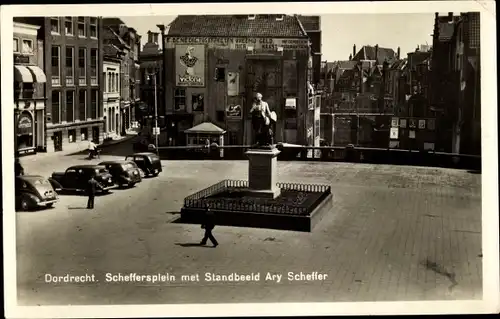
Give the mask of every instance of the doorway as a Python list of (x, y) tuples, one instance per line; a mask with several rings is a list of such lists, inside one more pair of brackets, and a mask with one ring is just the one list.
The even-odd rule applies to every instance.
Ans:
[(99, 127), (96, 126), (92, 128), (92, 139), (95, 144), (99, 144)]
[(54, 151), (57, 152), (61, 151), (63, 150), (62, 143), (62, 131), (57, 131), (59, 132), (54, 132), (53, 136), (54, 146)]

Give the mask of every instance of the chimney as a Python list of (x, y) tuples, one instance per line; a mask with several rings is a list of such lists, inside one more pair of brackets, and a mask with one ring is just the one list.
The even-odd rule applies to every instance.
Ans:
[(453, 12), (448, 12), (448, 17), (450, 22), (453, 21)]
[(156, 44), (158, 44), (158, 38), (159, 34), (158, 32), (154, 32), (153, 35), (153, 42)]
[(400, 47), (398, 47), (397, 50), (397, 59), (400, 59)]
[(349, 61), (351, 61), (353, 56), (352, 55), (351, 53), (349, 56)]
[(353, 48), (352, 58), (353, 57), (356, 55), (356, 46), (354, 43)]
[(376, 62), (374, 63), (378, 64), (378, 51), (379, 47), (377, 43), (375, 46), (375, 60)]
[(151, 31), (149, 29), (147, 33), (148, 37), (148, 41), (146, 42), (151, 43), (153, 42), (153, 35)]

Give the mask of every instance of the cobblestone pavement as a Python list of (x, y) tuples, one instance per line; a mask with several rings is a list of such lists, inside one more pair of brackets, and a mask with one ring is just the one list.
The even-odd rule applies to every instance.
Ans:
[[(202, 231), (199, 226), (172, 223), (181, 207), (183, 198), (193, 192), (226, 178), (247, 179), (247, 163), (243, 161), (163, 161), (164, 171), (160, 178), (146, 179), (131, 190), (116, 190), (111, 194), (97, 198), (95, 211), (83, 209), (87, 198), (65, 195), (54, 209), (32, 213), (17, 213), (17, 264), (19, 305), (118, 304), (332, 301), (377, 301), (481, 299), (482, 288), (480, 175), (445, 169), (361, 164), (278, 162), (279, 181), (332, 184), (334, 207), (312, 233), (305, 233), (232, 227), (216, 227), (214, 233), (220, 243), (216, 249), (184, 245), (199, 242)], [(231, 283), (201, 282), (181, 282), (181, 275), (200, 274), (202, 279), (205, 272), (223, 273), (261, 273), (260, 281)], [(158, 283), (106, 282), (104, 273), (170, 274), (176, 276), (176, 281)], [(100, 282), (55, 284), (43, 282), (45, 274), (68, 275), (94, 274)], [(317, 272), (329, 275), (324, 281), (287, 281), (287, 272)], [(264, 280), (267, 273), (284, 275), (280, 283)], [(102, 160), (114, 158), (104, 155)]]

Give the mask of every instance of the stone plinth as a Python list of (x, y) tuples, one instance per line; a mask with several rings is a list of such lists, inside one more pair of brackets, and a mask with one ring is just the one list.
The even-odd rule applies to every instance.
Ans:
[(277, 198), (281, 192), (280, 188), (276, 186), (277, 178), (277, 157), (280, 151), (274, 147), (269, 149), (250, 149), (245, 153), (249, 159), (249, 186), (248, 193), (250, 196), (270, 198)]

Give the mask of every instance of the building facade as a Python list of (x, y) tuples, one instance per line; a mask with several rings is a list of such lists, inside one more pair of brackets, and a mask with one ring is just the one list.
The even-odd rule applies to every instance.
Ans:
[(226, 131), (226, 144), (250, 144), (254, 142), (249, 111), (256, 93), (260, 92), (278, 118), (275, 130), (276, 142), (296, 143), (310, 145), (316, 141), (315, 134), (319, 135), (319, 113), (315, 109), (316, 103), (310, 99), (314, 94), (308, 88), (308, 82), (312, 82), (312, 65), (311, 42), (297, 16), (281, 15), (211, 15), (206, 16), (179, 16), (171, 23), (165, 42), (165, 65), (171, 66), (166, 73), (165, 86), (165, 96), (167, 135), (177, 145), (185, 145), (185, 130), (204, 122), (210, 122)]
[(103, 18), (104, 32), (104, 39), (106, 46), (107, 54), (112, 55), (121, 55), (121, 63), (120, 67), (121, 71), (120, 82), (120, 106), (121, 110), (120, 121), (120, 134), (124, 135), (127, 129), (131, 128), (132, 124), (135, 120), (135, 106), (139, 101), (139, 84), (137, 81), (140, 46), (140, 41), (141, 37), (137, 34), (136, 30), (127, 26), (120, 18)]
[(22, 153), (34, 152), (38, 150), (44, 151), (46, 147), (45, 134), (45, 120), (46, 108), (45, 91), (46, 77), (43, 70), (44, 60), (43, 39), (39, 33), (41, 26), (41, 21), (32, 21), (29, 19), (19, 19), (24, 22), (18, 22), (15, 17), (14, 22), (13, 46), (14, 62), (14, 104), (15, 151)]
[(67, 150), (80, 150), (87, 147), (87, 140), (93, 140), (98, 143), (103, 141), (102, 76), (103, 55), (102, 50), (102, 19), (98, 17), (45, 17), (40, 31), (43, 36), (44, 43), (43, 47), (45, 71), (48, 79), (46, 87), (47, 102), (46, 131), (46, 143), (48, 152)]
[(121, 61), (118, 57), (114, 57), (105, 55), (103, 60), (103, 103), (104, 125), (104, 135), (105, 139), (111, 139), (120, 134), (122, 125), (121, 116), (122, 114), (120, 106), (120, 102), (121, 82), (120, 84), (121, 71), (120, 67)]
[[(160, 144), (168, 144), (167, 137), (165, 129), (166, 125), (165, 118), (166, 111), (165, 104), (163, 66), (163, 53), (160, 49), (159, 44), (159, 33), (148, 31), (148, 41), (144, 46), (140, 54), (140, 87), (141, 89), (140, 98), (143, 103), (144, 107), (139, 110), (141, 117), (141, 124), (146, 133), (152, 134), (152, 127), (154, 127), (155, 107), (155, 102), (157, 107), (158, 123), (159, 127), (163, 130), (159, 136)], [(156, 89), (155, 86), (155, 79), (153, 75), (156, 77)], [(155, 90), (156, 92), (156, 101), (155, 98)]]
[(441, 16), (436, 12), (433, 36), (433, 44), (431, 70), (430, 93), (431, 108), (437, 112), (439, 145), (438, 149), (448, 152), (458, 153), (481, 154), (480, 105), (480, 14), (476, 12), (462, 13), (456, 16), (451, 12), (445, 16)]

